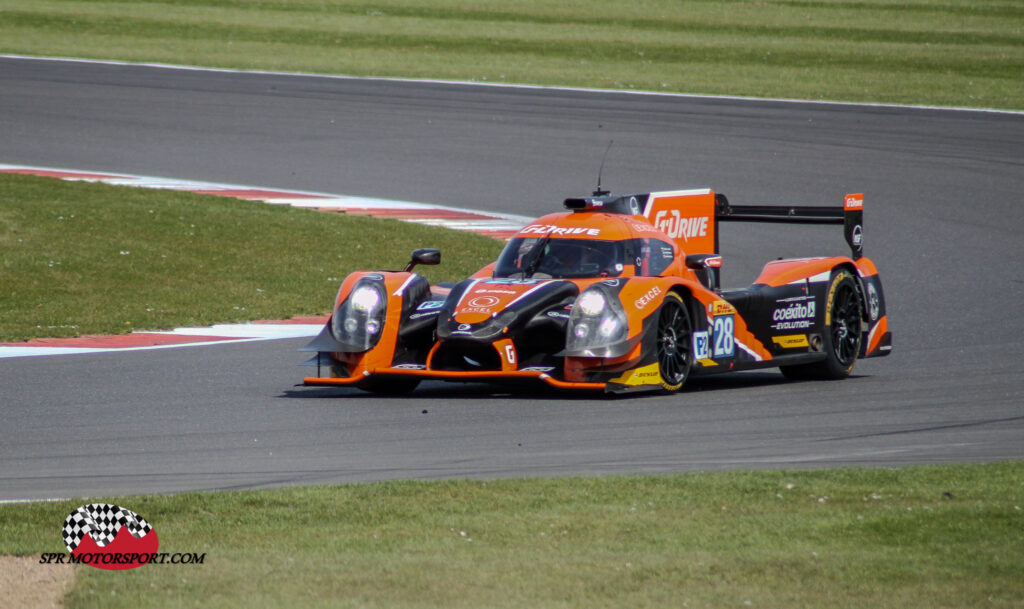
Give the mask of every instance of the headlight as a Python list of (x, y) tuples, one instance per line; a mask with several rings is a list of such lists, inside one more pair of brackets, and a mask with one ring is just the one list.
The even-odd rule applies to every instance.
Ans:
[(623, 354), (628, 347), (628, 324), (624, 310), (618, 300), (600, 284), (596, 284), (585, 290), (577, 299), (570, 315), (567, 334), (566, 351), (567, 355), (575, 357), (616, 357)]
[(350, 297), (352, 301), (352, 306), (354, 310), (364, 313), (370, 313), (377, 309), (382, 299), (380, 291), (374, 287), (369, 285), (361, 285), (354, 290)]
[(607, 303), (606, 297), (602, 291), (596, 290), (588, 290), (583, 293), (577, 301), (576, 305), (585, 316), (597, 316), (603, 311)]
[(335, 338), (355, 352), (366, 351), (375, 346), (379, 339), (385, 322), (387, 304), (383, 284), (375, 280), (361, 279), (334, 313), (332, 324), (332, 330)]

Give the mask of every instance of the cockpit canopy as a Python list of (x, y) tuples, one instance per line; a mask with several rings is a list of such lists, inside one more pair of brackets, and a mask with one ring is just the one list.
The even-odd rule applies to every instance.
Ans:
[(495, 278), (574, 279), (631, 276), (657, 276), (671, 264), (675, 256), (672, 244), (659, 239), (637, 238), (622, 240), (542, 237), (518, 237), (511, 240), (504, 249), (498, 259), (493, 274)]

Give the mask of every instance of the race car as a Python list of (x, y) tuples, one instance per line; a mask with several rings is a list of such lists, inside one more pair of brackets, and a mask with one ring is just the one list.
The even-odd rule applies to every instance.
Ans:
[[(303, 379), (308, 386), (352, 386), (374, 392), (399, 393), (411, 391), (423, 380), (543, 383), (555, 388), (615, 393), (645, 390), (678, 391), (694, 376), (777, 366), (789, 378), (842, 379), (850, 374), (857, 359), (890, 354), (891, 345), (882, 286), (875, 264), (863, 254), (863, 194), (847, 194), (841, 206), (791, 206), (731, 205), (724, 195), (701, 189), (612, 196), (605, 191), (564, 201), (565, 211), (540, 217), (520, 230), (506, 245), (497, 260), (457, 284), (433, 285), (412, 270), (417, 264), (439, 264), (442, 253), (434, 249), (417, 249), (403, 271), (357, 271), (343, 280), (331, 315), (321, 333), (303, 349), (317, 354), (305, 364), (317, 367), (317, 375)], [(851, 255), (771, 260), (749, 288), (720, 288), (719, 223), (733, 221), (842, 224)]]

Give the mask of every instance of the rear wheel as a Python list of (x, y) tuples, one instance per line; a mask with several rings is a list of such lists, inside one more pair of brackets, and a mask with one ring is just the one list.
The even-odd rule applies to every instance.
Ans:
[(659, 312), (657, 336), (657, 354), (662, 387), (667, 391), (677, 391), (682, 387), (688, 377), (692, 362), (692, 323), (684, 302), (678, 294), (671, 292), (666, 296)]
[(863, 306), (854, 277), (849, 271), (841, 270), (833, 273), (826, 301), (826, 319), (823, 337), (823, 348), (827, 356), (824, 360), (810, 364), (779, 367), (786, 378), (799, 379), (841, 379), (847, 377), (852, 370), (860, 350), (862, 340), (861, 325)]

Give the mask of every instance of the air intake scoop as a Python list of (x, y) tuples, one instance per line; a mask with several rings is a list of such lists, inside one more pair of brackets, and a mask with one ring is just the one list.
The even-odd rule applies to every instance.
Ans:
[(648, 195), (622, 195), (620, 196), (596, 196), (581, 198), (568, 198), (564, 200), (564, 208), (577, 212), (598, 212), (629, 215), (641, 215), (643, 211), (643, 205)]

